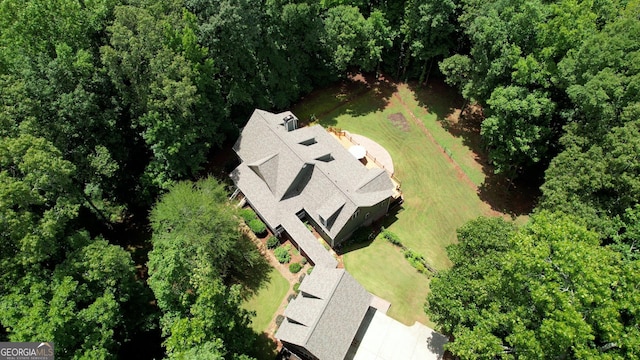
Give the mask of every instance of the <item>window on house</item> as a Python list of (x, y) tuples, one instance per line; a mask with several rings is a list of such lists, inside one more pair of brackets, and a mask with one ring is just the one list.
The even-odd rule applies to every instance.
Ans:
[(367, 219), (370, 215), (370, 214), (368, 211), (365, 215), (365, 219)]
[(359, 213), (360, 210), (358, 209), (353, 213), (352, 218), (354, 219), (358, 217)]

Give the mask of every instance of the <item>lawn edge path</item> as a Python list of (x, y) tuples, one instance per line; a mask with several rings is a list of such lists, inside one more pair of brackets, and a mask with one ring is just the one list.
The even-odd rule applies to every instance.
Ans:
[[(410, 116), (411, 120), (432, 143), (437, 146), (441, 153), (454, 167), (459, 178), (473, 190), (477, 193), (479, 192), (479, 188), (462, 168), (446, 151), (442, 145), (438, 142), (420, 119), (413, 112), (399, 94), (399, 91), (395, 91), (392, 95), (393, 97), (403, 108)], [(502, 216), (503, 214), (491, 208), (486, 202), (482, 201), (487, 207), (488, 216)], [(407, 83), (396, 83), (397, 86), (407, 86)]]

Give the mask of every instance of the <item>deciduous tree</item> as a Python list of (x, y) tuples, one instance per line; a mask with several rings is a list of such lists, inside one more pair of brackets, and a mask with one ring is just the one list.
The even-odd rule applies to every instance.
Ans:
[(167, 338), (165, 344), (169, 353), (179, 354), (221, 339), (226, 350), (240, 355), (248, 349), (251, 341), (248, 312), (240, 308), (240, 285), (227, 285), (242, 279), (249, 269), (260, 264), (262, 258), (254, 245), (244, 238), (240, 231), (240, 220), (232, 206), (227, 203), (227, 194), (222, 185), (211, 177), (193, 184), (186, 182), (177, 183), (161, 198), (152, 211), (151, 218), (153, 233), (153, 249), (149, 255), (149, 284), (154, 292), (163, 315), (161, 323), (164, 334)]
[[(530, 224), (509, 236), (505, 243), (487, 248), (481, 231), (465, 231), (474, 238), (470, 244), (462, 237), (462, 252), (472, 255), (463, 259), (458, 256), (453, 268), (440, 274), (433, 280), (426, 310), (456, 340), (447, 346), (454, 354), (463, 358), (526, 358), (553, 357), (584, 358), (598, 356), (615, 359), (638, 357), (640, 310), (633, 302), (638, 300), (640, 295), (633, 289), (638, 285), (637, 262), (624, 262), (618, 252), (599, 245), (599, 236), (565, 216), (543, 212), (533, 217)], [(479, 225), (471, 223), (471, 229)]]
[(511, 86), (496, 88), (487, 102), (490, 106), (489, 117), (482, 122), (481, 134), (489, 150), (491, 159), (495, 167), (495, 173), (503, 173), (512, 179), (524, 167), (531, 166), (539, 162), (547, 156), (548, 150), (552, 135), (551, 125), (555, 104), (551, 101), (546, 93), (539, 91), (530, 92), (525, 88)]

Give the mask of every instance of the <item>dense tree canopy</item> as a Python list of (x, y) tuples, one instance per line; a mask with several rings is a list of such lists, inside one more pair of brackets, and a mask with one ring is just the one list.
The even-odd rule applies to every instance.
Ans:
[[(467, 100), (484, 107), (481, 134), (494, 170), (510, 178), (546, 176), (538, 210), (576, 215), (573, 220), (542, 213), (523, 231), (494, 220), (478, 220), (460, 230), (461, 245), (450, 249), (455, 268), (434, 281), (430, 310), (445, 331), (456, 336), (452, 349), (465, 356), (527, 357), (527, 351), (581, 357), (600, 351), (611, 358), (636, 355), (636, 310), (628, 290), (637, 283), (640, 200), (640, 25), (638, 0), (583, 1), (579, 0), (403, 0), (399, 1), (185, 0), (0, 0), (0, 283), (0, 338), (25, 341), (49, 335), (65, 357), (113, 357), (121, 344), (152, 327), (160, 316), (168, 356), (183, 358), (241, 358), (249, 313), (237, 310), (241, 295), (248, 286), (247, 269), (258, 266), (261, 258), (239, 234), (234, 212), (226, 206), (226, 192), (210, 178), (193, 186), (183, 181), (201, 178), (205, 163), (226, 139), (233, 139), (254, 107), (281, 111), (313, 89), (355, 72), (374, 72), (424, 84), (432, 76), (441, 76)], [(122, 246), (132, 241), (112, 229), (146, 217), (159, 195), (169, 191), (152, 210), (153, 246), (149, 261), (154, 300)], [(569, 239), (578, 258), (572, 268)], [(35, 323), (41, 317), (51, 318), (50, 324)], [(445, 298), (442, 291), (452, 291), (457, 297)], [(578, 272), (590, 274), (583, 279), (573, 279)]]
[(630, 2), (626, 11), (579, 47), (572, 51), (560, 64), (568, 86), (566, 91), (576, 106), (569, 113), (573, 121), (565, 128), (566, 133), (560, 141), (564, 149), (552, 162), (546, 173), (546, 181), (542, 188), (543, 196), (541, 204), (543, 208), (578, 214), (592, 227), (598, 230), (606, 239), (616, 235), (620, 226), (616, 224), (625, 213), (638, 206), (640, 199), (639, 187), (640, 167), (638, 156), (640, 152), (640, 70), (637, 66), (637, 59), (640, 54), (640, 21), (633, 11), (639, 7), (638, 2)]
[(485, 2), (463, 1), (460, 25), (470, 43), (439, 63), (448, 83), (457, 86), (465, 97), (483, 104), (487, 117), (482, 124), (482, 136), (496, 171), (511, 177), (536, 175), (533, 169), (548, 167), (537, 212), (525, 228), (513, 232), (486, 219), (472, 221), (459, 230), (459, 243), (448, 250), (454, 265), (451, 270), (440, 273), (432, 283), (426, 310), (445, 332), (456, 340), (448, 346), (460, 358), (596, 358), (617, 359), (636, 358), (640, 342), (638, 304), (638, 222), (640, 169), (638, 162), (640, 131), (638, 126), (640, 95), (637, 61), (640, 44), (640, 20), (637, 16), (640, 5), (637, 1), (498, 1)]
[(576, 359), (597, 357), (611, 359), (635, 358), (639, 356), (640, 332), (639, 293), (635, 290), (640, 283), (638, 261), (626, 262), (617, 251), (599, 245), (598, 235), (566, 217), (543, 212), (535, 216), (529, 225), (515, 232), (500, 220), (479, 219), (468, 224), (459, 231), (460, 245), (454, 245), (450, 248), (454, 267), (438, 275), (431, 283), (432, 292), (428, 297), (427, 311), (448, 333), (453, 334), (455, 341), (448, 346), (453, 353), (465, 359), (518, 359), (559, 357)]
[(195, 183), (181, 182), (173, 186), (154, 207), (151, 214), (154, 248), (149, 255), (149, 284), (157, 299), (159, 308), (164, 312), (161, 324), (164, 334), (168, 336), (165, 344), (169, 355), (180, 358), (184, 352), (189, 352), (196, 348), (213, 346), (223, 354), (227, 350), (234, 354), (241, 354), (250, 348), (249, 312), (241, 309), (241, 284), (225, 285), (232, 278), (240, 279), (253, 266), (259, 264), (261, 256), (257, 249), (249, 240), (244, 238), (240, 230), (238, 217), (232, 206), (227, 203), (227, 194), (222, 185), (211, 177)]
[(448, 83), (459, 86), (464, 97), (484, 105), (488, 117), (483, 123), (483, 138), (497, 172), (503, 172), (512, 178), (529, 173), (540, 164), (544, 166), (560, 151), (557, 140), (567, 131), (562, 128), (567, 123), (578, 122), (601, 136), (620, 123), (619, 118), (623, 108), (639, 100), (635, 84), (638, 69), (630, 65), (630, 61), (637, 58), (638, 34), (638, 16), (631, 15), (637, 8), (637, 1), (609, 1), (599, 2), (564, 0), (549, 2), (535, 0), (497, 1), (462, 1), (459, 25), (465, 35), (457, 52), (440, 63), (440, 68)]

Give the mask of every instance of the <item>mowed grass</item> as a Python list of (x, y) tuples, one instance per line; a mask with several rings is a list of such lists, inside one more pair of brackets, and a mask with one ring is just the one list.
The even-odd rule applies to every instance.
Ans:
[(251, 327), (259, 334), (267, 330), (273, 316), (289, 290), (289, 282), (275, 269), (272, 268), (268, 275), (269, 281), (253, 296), (247, 300), (244, 304), (245, 309), (255, 311), (256, 315), (253, 319)]
[(406, 261), (399, 248), (395, 247), (379, 237), (369, 246), (347, 254), (343, 259), (345, 267), (353, 277), (357, 279), (367, 290), (392, 303), (388, 313), (392, 317), (408, 325), (412, 325), (416, 320), (431, 327), (435, 326), (422, 310), (428, 293), (429, 279), (426, 275), (419, 273)]
[[(311, 103), (312, 109), (306, 108), (304, 101), (292, 110), (297, 114), (308, 114), (311, 110), (318, 118), (318, 122), (325, 126), (333, 126), (369, 137), (385, 147), (393, 158), (396, 177), (401, 180), (405, 203), (399, 212), (386, 220), (388, 229), (399, 235), (404, 245), (424, 255), (429, 264), (439, 269), (444, 269), (451, 266), (446, 254), (446, 246), (456, 241), (456, 229), (469, 220), (488, 213), (489, 208), (479, 198), (474, 189), (438, 145), (415, 124), (405, 106), (390, 94), (384, 95), (372, 90), (337, 108), (342, 98), (325, 94), (321, 98), (326, 100), (326, 109), (335, 109), (324, 114), (317, 101)], [(371, 292), (391, 302), (390, 315), (406, 324), (412, 324), (416, 320), (429, 323), (423, 309), (429, 283), (428, 277), (417, 273), (402, 256), (400, 251), (378, 239), (367, 247), (344, 254), (345, 268)], [(388, 119), (389, 114), (400, 113), (407, 119), (408, 131), (403, 130)], [(411, 91), (399, 92), (405, 105), (415, 100)], [(340, 89), (329, 87), (328, 92)], [(448, 99), (435, 99), (442, 102)]]
[[(438, 96), (432, 96), (434, 90), (419, 88), (416, 91), (405, 84), (398, 85), (398, 92), (407, 106), (411, 111), (425, 126), (437, 142), (445, 151), (461, 168), (464, 172), (476, 186), (480, 186), (485, 180), (485, 175), (481, 168), (475, 160), (475, 155), (468, 144), (465, 143), (466, 139), (461, 136), (454, 136), (442, 126), (447, 123), (443, 118), (454, 110), (451, 106), (461, 106), (460, 102), (455, 100), (457, 96), (453, 90), (436, 86), (436, 90), (446, 90), (439, 96), (447, 96), (447, 99), (438, 98)], [(420, 99), (430, 100), (428, 104), (423, 104)], [(427, 106), (434, 107), (432, 109)]]

